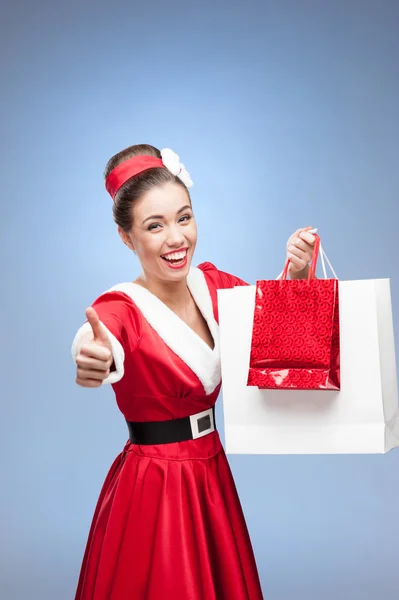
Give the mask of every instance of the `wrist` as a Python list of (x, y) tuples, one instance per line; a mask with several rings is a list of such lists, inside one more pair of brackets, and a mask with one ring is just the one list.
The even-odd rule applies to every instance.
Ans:
[(290, 279), (293, 280), (307, 279), (308, 277), (310, 267), (311, 266), (307, 265), (306, 266), (303, 270), (299, 271), (289, 272)]

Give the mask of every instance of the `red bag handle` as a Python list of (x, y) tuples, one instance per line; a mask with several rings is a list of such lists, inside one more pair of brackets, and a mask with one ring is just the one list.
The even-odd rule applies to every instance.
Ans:
[[(315, 233), (314, 235), (315, 239), (314, 250), (312, 260), (310, 264), (310, 267), (308, 275), (308, 280), (316, 278), (316, 271), (320, 248), (320, 239), (319, 235)], [(281, 280), (286, 280), (287, 278), (290, 262), (291, 262), (289, 258), (287, 258)]]

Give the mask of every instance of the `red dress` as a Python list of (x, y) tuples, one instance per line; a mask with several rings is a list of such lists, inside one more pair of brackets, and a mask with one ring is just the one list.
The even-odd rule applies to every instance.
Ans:
[[(108, 473), (98, 500), (84, 556), (75, 600), (259, 600), (263, 598), (252, 548), (237, 492), (218, 433), (214, 432), (197, 439), (175, 443), (145, 446), (127, 443)], [(103, 324), (107, 327), (113, 346), (116, 370), (110, 377), (119, 409), (127, 421), (154, 421), (185, 417), (210, 408), (215, 404), (221, 385), (217, 303), (217, 290), (246, 283), (219, 270), (208, 262), (191, 269), (187, 281), (193, 298), (207, 322), (214, 341), (213, 350), (187, 325), (152, 293), (135, 283), (120, 284), (100, 296), (93, 304)], [(87, 327), (86, 323), (76, 335), (72, 350), (74, 357)]]

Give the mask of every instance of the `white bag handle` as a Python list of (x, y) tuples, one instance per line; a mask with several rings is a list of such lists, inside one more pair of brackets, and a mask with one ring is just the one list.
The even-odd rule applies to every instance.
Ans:
[(327, 275), (324, 261), (325, 259), (335, 279), (339, 279), (338, 278), (323, 248), (321, 244), (320, 245), (320, 255), (321, 259), (324, 278), (327, 279)]

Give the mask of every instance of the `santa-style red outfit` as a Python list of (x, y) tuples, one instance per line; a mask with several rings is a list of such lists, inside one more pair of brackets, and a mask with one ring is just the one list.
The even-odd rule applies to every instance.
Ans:
[[(119, 409), (128, 423), (169, 422), (201, 413), (211, 424), (211, 432), (197, 430), (194, 439), (170, 443), (142, 444), (129, 441), (114, 462), (104, 483), (95, 512), (85, 552), (75, 600), (259, 600), (263, 598), (250, 540), (232, 475), (217, 432), (213, 427), (213, 407), (220, 391), (221, 381), (217, 299), (217, 290), (246, 283), (219, 270), (208, 262), (191, 268), (187, 280), (188, 287), (211, 332), (214, 344), (213, 350), (183, 321), (151, 292), (135, 283), (121, 283), (100, 296), (93, 305), (111, 340), (116, 370), (107, 378), (114, 390)], [(75, 336), (72, 355), (77, 355), (80, 341), (90, 325), (85, 324)]]

